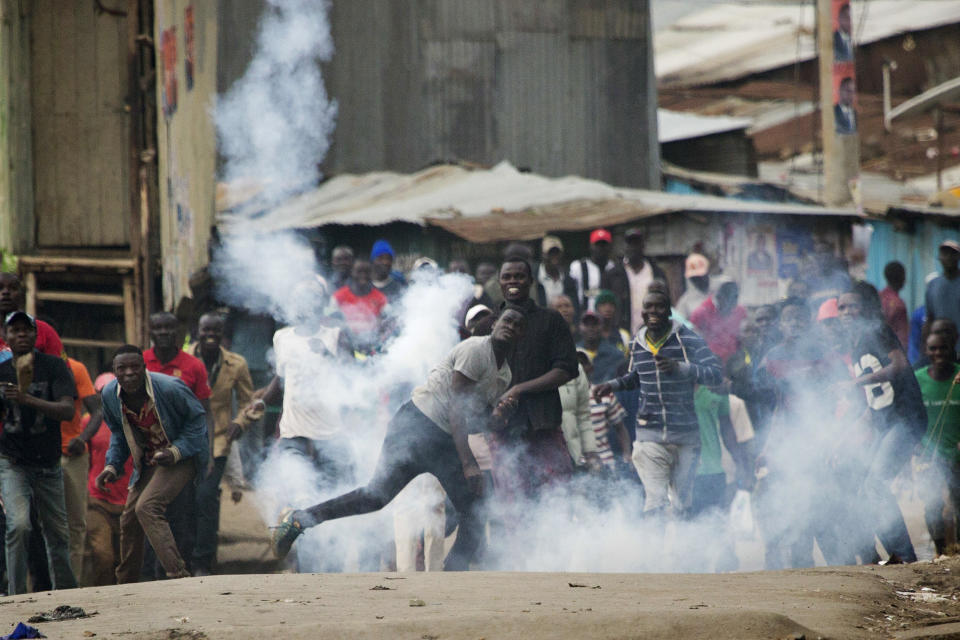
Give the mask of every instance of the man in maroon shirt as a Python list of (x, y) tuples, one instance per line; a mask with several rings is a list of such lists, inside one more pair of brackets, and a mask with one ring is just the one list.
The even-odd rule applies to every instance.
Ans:
[[(213, 436), (214, 432), (213, 415), (210, 405), (211, 390), (209, 386), (206, 367), (200, 359), (185, 352), (180, 347), (179, 322), (174, 314), (167, 312), (159, 312), (151, 315), (149, 321), (149, 333), (153, 347), (143, 353), (147, 371), (164, 374), (180, 378), (201, 402), (205, 412), (211, 452), (213, 448)], [(188, 563), (192, 557), (196, 531), (196, 513), (195, 486), (190, 482), (168, 507), (167, 517), (181, 555)], [(143, 574), (151, 575), (151, 569), (155, 569), (152, 552), (147, 552)], [(212, 466), (212, 458), (207, 469)], [(163, 575), (161, 571), (155, 575)]]
[(909, 337), (909, 323), (907, 310), (904, 301), (899, 297), (899, 292), (905, 284), (906, 274), (904, 266), (899, 261), (894, 261), (887, 264), (884, 269), (884, 277), (888, 286), (879, 292), (884, 319), (897, 337), (904, 349), (908, 347)]

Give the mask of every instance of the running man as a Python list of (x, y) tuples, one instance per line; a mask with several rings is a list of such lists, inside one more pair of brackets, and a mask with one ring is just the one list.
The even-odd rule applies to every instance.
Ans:
[(507, 389), (512, 375), (507, 359), (522, 333), (526, 320), (522, 310), (507, 305), (489, 336), (469, 338), (458, 344), (430, 373), (425, 384), (413, 390), (411, 399), (400, 408), (390, 422), (372, 479), (367, 485), (304, 510), (285, 509), (273, 534), (273, 548), (277, 557), (285, 557), (298, 537), (308, 528), (330, 520), (377, 511), (387, 505), (409, 482), (422, 473), (431, 473), (437, 478), (458, 512), (460, 525), (456, 542), (446, 558), (444, 570), (467, 570), (482, 536), (482, 521), (476, 512), (483, 485), (482, 473), (468, 445), (468, 425), (491, 415), (500, 422), (503, 417), (499, 408), (491, 412), (489, 408)]

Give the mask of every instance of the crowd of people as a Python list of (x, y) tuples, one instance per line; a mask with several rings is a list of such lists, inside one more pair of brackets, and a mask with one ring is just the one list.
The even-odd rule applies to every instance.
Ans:
[[(411, 283), (429, 286), (443, 271), (433, 259), (421, 257), (405, 276), (395, 269), (395, 254), (387, 240), (376, 241), (367, 261), (346, 245), (333, 249), (325, 276), (305, 274), (290, 292), (293, 310), (273, 337), (274, 378), (256, 391), (244, 356), (229, 350), (225, 311), (201, 315), (185, 345), (177, 317), (163, 311), (150, 316), (150, 348), (127, 344), (115, 352), (109, 370), (92, 379), (83, 364), (67, 356), (53, 325), (23, 311), (24, 289), (16, 274), (0, 273), (2, 428), (0, 432), (0, 493), (5, 521), (5, 571), (7, 593), (208, 574), (216, 569), (221, 483), (229, 476), (232, 444), (274, 407), (281, 409), (270, 449), (310, 465), (323, 498), (317, 504), (287, 504), (271, 534), (275, 554), (285, 559), (309, 528), (350, 516), (374, 512), (414, 492), (426, 508), (396, 508), (394, 555), (384, 563), (399, 570), (509, 568), (496, 544), (529, 517), (529, 507), (547, 494), (566, 493), (641, 514), (656, 548), (670, 524), (727, 512), (736, 491), (749, 493), (768, 568), (813, 566), (815, 541), (828, 564), (878, 563), (877, 539), (890, 563), (918, 559), (891, 483), (909, 468), (924, 502), (927, 528), (938, 555), (954, 541), (960, 494), (960, 406), (957, 326), (960, 321), (960, 244), (948, 240), (938, 248), (942, 273), (928, 276), (924, 307), (910, 314), (898, 293), (908, 277), (901, 263), (887, 264), (883, 291), (849, 277), (840, 258), (822, 243), (780, 301), (748, 309), (740, 303), (740, 288), (699, 252), (686, 257), (683, 287), (670, 288), (665, 272), (645, 252), (642, 231), (627, 230), (623, 256), (613, 256), (613, 234), (598, 228), (589, 235), (590, 256), (569, 261), (560, 238), (546, 235), (535, 252), (522, 242), (506, 246), (501, 263), (452, 261), (445, 270), (472, 278), (473, 287), (452, 316), (462, 339), (419, 380), (378, 389), (374, 417), (342, 409), (332, 398), (352, 391), (337, 386), (336, 370), (381, 356), (405, 327), (398, 308)], [(350, 439), (363, 430), (353, 423), (377, 417), (386, 423), (372, 477), (356, 488), (358, 461)], [(710, 559), (704, 570), (736, 570), (736, 558), (729, 552)], [(444, 558), (443, 539), (456, 527), (455, 543)]]

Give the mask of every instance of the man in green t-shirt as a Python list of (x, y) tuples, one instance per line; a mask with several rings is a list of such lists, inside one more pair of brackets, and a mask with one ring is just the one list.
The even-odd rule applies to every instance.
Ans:
[[(694, 406), (700, 429), (701, 452), (694, 482), (690, 517), (708, 516), (711, 512), (717, 514), (727, 508), (732, 492), (728, 492), (726, 473), (722, 465), (722, 448), (726, 446), (737, 467), (738, 485), (742, 484), (745, 471), (749, 465), (746, 458), (747, 452), (738, 442), (730, 417), (730, 401), (725, 389), (718, 387), (712, 389), (701, 385), (696, 388), (694, 395)], [(734, 571), (739, 567), (731, 534), (724, 525), (723, 531), (717, 531), (713, 544), (704, 546), (701, 561), (703, 571)]]
[(926, 352), (931, 364), (915, 372), (928, 416), (928, 428), (919, 446), (920, 469), (918, 490), (924, 503), (926, 524), (936, 547), (937, 556), (943, 554), (945, 547), (945, 534), (943, 488), (945, 482), (948, 491), (955, 520), (960, 506), (960, 415), (960, 390), (957, 383), (960, 366), (955, 361), (955, 342), (942, 333), (929, 335), (926, 342)]

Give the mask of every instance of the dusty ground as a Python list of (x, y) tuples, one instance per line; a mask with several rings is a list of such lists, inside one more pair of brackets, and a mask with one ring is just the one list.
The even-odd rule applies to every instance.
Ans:
[(79, 606), (97, 615), (87, 619), (37, 624), (49, 638), (70, 638), (290, 638), (344, 637), (349, 638), (615, 638), (874, 638), (895, 637), (960, 638), (960, 579), (960, 558), (943, 562), (894, 567), (821, 568), (798, 571), (709, 575), (464, 573), (446, 574), (234, 575), (36, 594), (0, 600), (0, 631), (7, 633), (12, 623), (60, 604)]
[[(9, 632), (16, 622), (66, 603), (97, 614), (87, 619), (35, 624), (50, 638), (184, 639), (307, 638), (409, 638), (417, 640), (448, 638), (701, 638), (960, 638), (960, 557), (905, 566), (823, 568), (778, 572), (752, 572), (712, 575), (504, 573), (423, 574), (279, 574), (268, 550), (266, 534), (250, 495), (235, 505), (224, 494), (220, 571), (255, 573), (35, 594), (0, 599), (0, 636)], [(757, 566), (757, 543), (737, 545), (742, 568)], [(914, 505), (902, 504), (922, 558), (922, 545)]]

